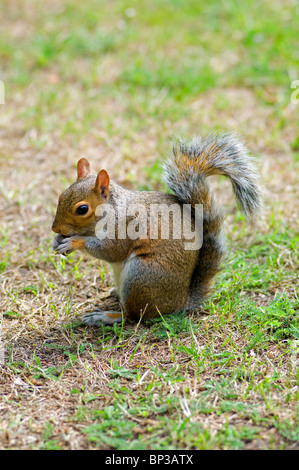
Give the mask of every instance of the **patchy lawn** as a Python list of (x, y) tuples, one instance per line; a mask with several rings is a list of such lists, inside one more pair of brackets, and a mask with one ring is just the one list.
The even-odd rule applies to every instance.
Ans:
[[(1, 315), (0, 362), (0, 448), (12, 449), (298, 449), (299, 232), (298, 215), (299, 185), (299, 105), (291, 103), (291, 82), (298, 78), (298, 16), (293, 2), (254, 2), (238, 4), (229, 0), (219, 8), (219, 2), (152, 1), (150, 9), (145, 1), (39, 1), (4, 0), (0, 38), (1, 79), (5, 86), (5, 104), (0, 105), (0, 311)], [(259, 164), (266, 188), (265, 209), (254, 230), (237, 210), (228, 181), (214, 179), (212, 183), (226, 214), (227, 258), (212, 295), (201, 312), (187, 316), (182, 314), (138, 325), (86, 328), (79, 319), (97, 303), (113, 302), (108, 293), (113, 281), (108, 265), (75, 253), (66, 258), (53, 254), (51, 225), (59, 193), (74, 180), (76, 161), (86, 155), (96, 171), (106, 167), (113, 179), (131, 188), (162, 189), (160, 165), (169, 150), (169, 144), (176, 135), (187, 137), (216, 130), (233, 130), (243, 136)]]

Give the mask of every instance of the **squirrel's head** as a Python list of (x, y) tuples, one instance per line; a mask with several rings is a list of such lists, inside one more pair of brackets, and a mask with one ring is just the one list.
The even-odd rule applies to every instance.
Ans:
[(91, 174), (90, 164), (87, 159), (81, 158), (77, 164), (77, 181), (73, 184), (60, 195), (54, 221), (52, 225), (52, 230), (65, 236), (70, 236), (76, 234), (85, 235), (92, 234), (97, 220), (95, 214), (96, 209), (100, 204), (109, 202), (110, 196), (110, 179), (106, 170), (102, 170), (96, 175)]

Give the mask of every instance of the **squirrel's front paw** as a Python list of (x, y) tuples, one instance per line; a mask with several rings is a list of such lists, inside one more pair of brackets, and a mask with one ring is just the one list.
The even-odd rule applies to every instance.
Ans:
[(54, 239), (53, 244), (53, 248), (56, 253), (60, 254), (67, 255), (71, 253), (77, 249), (83, 249), (85, 245), (85, 240), (82, 238), (77, 236), (69, 237), (65, 237), (59, 234)]
[(55, 251), (65, 238), (65, 237), (60, 234), (58, 234), (58, 236), (57, 234), (53, 240), (53, 242), (52, 247), (54, 251)]
[(60, 238), (56, 239), (57, 238), (56, 236), (53, 242), (53, 248), (56, 253), (60, 254), (65, 255), (69, 254), (74, 251), (74, 250), (71, 245), (71, 238), (69, 237), (62, 237), (60, 234)]

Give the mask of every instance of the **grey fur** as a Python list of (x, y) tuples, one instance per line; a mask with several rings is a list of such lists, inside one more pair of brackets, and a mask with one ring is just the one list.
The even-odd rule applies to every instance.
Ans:
[[(173, 147), (172, 157), (166, 163), (164, 169), (164, 179), (175, 195), (151, 191), (129, 191), (110, 180), (110, 190), (109, 209), (119, 222), (125, 216), (126, 225), (130, 220), (126, 213), (131, 204), (140, 203), (149, 208), (151, 204), (166, 204), (170, 207), (173, 203), (198, 204), (203, 204), (203, 243), (200, 249), (193, 250), (185, 249), (183, 240), (146, 239), (141, 243), (129, 237), (103, 238), (97, 236), (96, 227), (99, 217), (95, 216), (90, 224), (77, 228), (70, 223), (64, 227), (65, 214), (70, 212), (74, 204), (84, 199), (88, 199), (94, 188), (96, 176), (91, 175), (79, 180), (62, 194), (52, 229), (58, 233), (54, 240), (53, 246), (56, 251), (62, 253), (71, 252), (76, 244), (71, 243), (74, 238), (84, 239), (82, 245), (89, 254), (110, 263), (114, 272), (119, 299), (126, 317), (139, 322), (140, 316), (152, 318), (158, 315), (158, 311), (164, 315), (185, 309), (193, 310), (198, 308), (209, 293), (214, 278), (219, 270), (224, 252), (224, 246), (221, 233), (223, 218), (222, 211), (215, 202), (206, 178), (212, 175), (226, 175), (230, 180), (241, 208), (250, 219), (254, 219), (261, 208), (262, 192), (256, 167), (245, 146), (232, 134), (222, 134), (218, 136), (211, 135), (204, 139), (200, 137), (187, 141), (179, 140)], [(111, 323), (123, 321), (118, 312), (105, 312), (98, 310), (84, 317), (85, 324), (93, 325), (99, 321)]]
[[(164, 180), (168, 186), (177, 196), (182, 202), (186, 203), (191, 201), (197, 191), (198, 185), (203, 178), (215, 174), (227, 176), (231, 181), (235, 195), (241, 209), (249, 219), (254, 220), (261, 210), (262, 204), (262, 192), (259, 175), (257, 171), (254, 159), (250, 156), (248, 151), (244, 144), (233, 133), (223, 133), (219, 135), (212, 134), (205, 138), (199, 137), (194, 138), (190, 141), (186, 141), (181, 139), (173, 146), (173, 156), (168, 160), (164, 166)], [(186, 169), (184, 173), (180, 173), (180, 167), (178, 163), (181, 155), (189, 157), (192, 166), (192, 161), (205, 161), (205, 171), (200, 174), (195, 174), (191, 167)]]
[(198, 260), (192, 276), (186, 308), (192, 310), (199, 307), (209, 292), (212, 281), (219, 270), (225, 250), (221, 230), (223, 218), (221, 209), (217, 207), (209, 188), (206, 177), (217, 174), (227, 176), (230, 180), (237, 200), (241, 209), (251, 221), (255, 219), (262, 207), (262, 191), (259, 176), (253, 159), (249, 155), (248, 151), (235, 135), (226, 133), (218, 135), (212, 134), (205, 138), (200, 137), (194, 138), (190, 141), (180, 140), (173, 146), (173, 154), (164, 166), (164, 180), (168, 186), (182, 202), (194, 204), (199, 203), (203, 204), (203, 244), (200, 250)]

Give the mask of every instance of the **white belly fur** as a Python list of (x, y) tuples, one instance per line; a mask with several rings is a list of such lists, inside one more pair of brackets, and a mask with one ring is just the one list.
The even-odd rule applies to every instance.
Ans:
[(112, 269), (114, 277), (115, 283), (116, 289), (117, 287), (118, 292), (120, 292), (122, 283), (122, 275), (124, 267), (124, 263), (122, 262), (118, 262), (120, 263), (110, 263), (110, 265)]
[(117, 288), (119, 296), (120, 294), (121, 296), (121, 288), (125, 278), (127, 270), (129, 269), (129, 261), (133, 259), (135, 256), (134, 252), (133, 254), (132, 252), (127, 259), (123, 262), (114, 263), (110, 263), (110, 265), (112, 269), (115, 281), (115, 284)]

